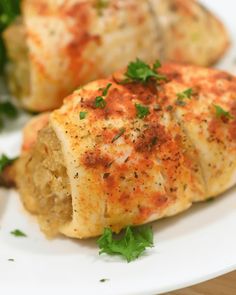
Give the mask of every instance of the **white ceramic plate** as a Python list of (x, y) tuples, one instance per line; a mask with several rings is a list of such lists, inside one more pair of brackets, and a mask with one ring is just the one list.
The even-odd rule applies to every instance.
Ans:
[[(0, 190), (0, 293), (5, 295), (12, 294), (48, 294), (53, 291), (56, 295), (63, 294), (100, 294), (125, 295), (158, 294), (201, 282), (230, 271), (236, 269), (236, 190), (232, 189), (217, 200), (203, 204), (197, 204), (187, 212), (179, 216), (154, 223), (155, 241), (155, 247), (148, 251), (143, 257), (129, 264), (118, 258), (105, 256), (98, 256), (98, 249), (94, 240), (81, 241), (59, 238), (50, 241), (45, 239), (32, 217), (26, 214), (18, 200), (17, 192)], [(232, 40), (236, 40), (236, 23), (234, 1), (230, 0), (220, 0), (216, 1), (204, 0), (206, 4), (222, 18), (231, 33)], [(25, 117), (21, 117), (16, 124), (19, 131), (15, 131), (15, 126), (11, 124), (7, 133), (0, 133), (0, 154), (4, 152), (11, 156), (18, 154), (20, 142), (20, 127), (23, 123)], [(235, 43), (228, 54), (218, 67), (234, 71), (233, 61), (236, 57)], [(20, 229), (28, 234), (28, 238), (16, 238), (9, 233), (15, 229)], [(104, 278), (109, 280), (103, 283), (99, 281)], [(13, 258), (14, 262), (7, 260)]]

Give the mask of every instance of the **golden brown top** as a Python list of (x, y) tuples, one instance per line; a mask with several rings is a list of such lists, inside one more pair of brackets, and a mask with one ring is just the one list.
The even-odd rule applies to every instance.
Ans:
[[(105, 224), (111, 224), (114, 230), (118, 230), (125, 224), (138, 224), (155, 219), (156, 213), (160, 217), (167, 209), (170, 215), (179, 210), (178, 206), (187, 207), (191, 202), (213, 196), (223, 191), (235, 183), (236, 153), (235, 115), (236, 87), (236, 79), (231, 75), (211, 69), (173, 64), (164, 64), (157, 72), (162, 78), (149, 77), (145, 82), (137, 81), (127, 78), (126, 71), (116, 73), (108, 79), (95, 81), (81, 88), (65, 99), (63, 107), (51, 114), (50, 122), (63, 146), (75, 197), (80, 199), (80, 203), (84, 202), (83, 214), (87, 217), (82, 220), (90, 220), (93, 212), (97, 210), (98, 203), (94, 201), (94, 194), (100, 202), (99, 206), (105, 217)], [(121, 222), (119, 218), (121, 214), (124, 218)]]

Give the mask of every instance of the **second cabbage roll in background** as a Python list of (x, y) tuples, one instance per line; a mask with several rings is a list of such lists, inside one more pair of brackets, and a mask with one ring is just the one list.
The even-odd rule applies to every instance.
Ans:
[(86, 0), (22, 0), (22, 17), (12, 24), (4, 33), (4, 37), (9, 59), (7, 67), (8, 80), (11, 92), (17, 97), (24, 108), (34, 111), (44, 111), (54, 109), (62, 104), (63, 98), (81, 85), (95, 79), (105, 77), (116, 70), (123, 67), (131, 60), (138, 57), (148, 62), (153, 62), (156, 58), (200, 65), (208, 65), (217, 61), (226, 50), (229, 42), (226, 30), (219, 20), (197, 2), (192, 0), (185, 1), (179, 0)]

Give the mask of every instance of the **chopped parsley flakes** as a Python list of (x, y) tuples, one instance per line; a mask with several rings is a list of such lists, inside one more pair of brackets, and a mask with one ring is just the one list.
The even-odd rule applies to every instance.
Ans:
[(125, 132), (125, 128), (121, 128), (118, 134), (116, 135), (115, 136), (112, 140), (112, 144), (113, 143), (121, 137)]
[(176, 105), (181, 106), (185, 106), (186, 105), (186, 101), (185, 101), (181, 99), (177, 99), (175, 102)]
[(102, 91), (102, 96), (107, 96), (109, 90), (112, 85), (112, 83), (108, 83), (106, 87), (105, 88), (101, 88), (101, 89), (103, 92)]
[(18, 237), (27, 237), (27, 235), (25, 233), (18, 229), (15, 230), (10, 232), (13, 236)]
[(143, 61), (139, 59), (135, 59), (137, 60), (129, 63), (125, 76), (128, 78), (122, 82), (127, 83), (134, 81), (144, 83), (148, 82), (151, 78), (157, 80), (166, 80), (166, 77), (162, 75), (158, 74), (157, 70), (161, 65), (159, 61), (156, 61), (153, 66), (153, 68), (152, 68), (147, 64)]
[(191, 88), (187, 89), (184, 91), (180, 93), (177, 93), (177, 98), (180, 99), (191, 99), (191, 97), (193, 94), (193, 90), (194, 89)]
[(185, 106), (186, 104), (185, 98), (186, 99), (191, 99), (192, 95), (193, 95), (193, 91), (192, 88), (188, 88), (190, 89), (187, 89), (184, 91), (180, 93), (177, 93), (177, 100), (175, 102), (176, 105), (181, 106)]
[(80, 120), (82, 120), (86, 118), (87, 114), (87, 112), (80, 112), (79, 116), (80, 118)]
[(104, 96), (107, 96), (109, 90), (112, 85), (112, 83), (108, 83), (106, 87), (104, 88), (102, 88), (98, 89), (102, 91), (102, 96), (99, 96), (95, 98), (94, 106), (97, 108), (103, 109), (105, 108), (107, 103), (106, 102), (104, 98), (106, 97)]
[(149, 108), (141, 105), (142, 104), (135, 104), (137, 114), (136, 112), (136, 114), (139, 119), (143, 119), (144, 118), (150, 114)]
[(98, 280), (102, 283), (109, 281), (109, 279), (105, 278)]
[(12, 159), (8, 158), (4, 153), (0, 158), (0, 173), (3, 172), (4, 168), (7, 166), (11, 165), (16, 159), (17, 158)]
[(0, 112), (1, 114), (5, 114), (8, 118), (13, 119), (17, 117), (18, 113), (18, 112), (16, 108), (12, 103), (8, 102), (3, 102), (1, 103), (0, 104)]
[(155, 71), (162, 66), (161, 65), (161, 64), (159, 60), (155, 60), (157, 61), (153, 64), (153, 70)]
[(111, 228), (105, 228), (104, 232), (97, 242), (100, 249), (99, 254), (106, 253), (110, 255), (120, 255), (125, 258), (128, 263), (136, 259), (144, 252), (147, 247), (153, 247), (153, 232), (150, 226), (145, 225), (137, 228), (127, 227), (123, 235), (119, 238), (114, 238)]
[(99, 96), (95, 98), (94, 106), (97, 108), (104, 109), (106, 106), (106, 102), (102, 96)]
[(235, 118), (230, 114), (230, 112), (224, 110), (221, 106), (217, 105), (214, 105), (216, 117), (220, 118), (233, 119)]

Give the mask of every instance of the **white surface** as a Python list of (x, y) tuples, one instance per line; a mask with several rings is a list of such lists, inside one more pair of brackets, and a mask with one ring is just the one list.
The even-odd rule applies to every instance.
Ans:
[[(45, 239), (32, 217), (25, 213), (18, 200), (17, 193), (0, 190), (0, 293), (5, 295), (14, 294), (50, 294), (69, 294), (76, 292), (76, 294), (117, 295), (125, 295), (158, 294), (197, 283), (214, 277), (229, 271), (236, 269), (236, 189), (233, 189), (217, 200), (203, 204), (196, 205), (187, 212), (179, 216), (154, 223), (155, 241), (155, 248), (151, 249), (141, 258), (129, 264), (116, 257), (98, 256), (98, 251), (95, 240), (79, 241), (60, 238), (50, 241)], [(236, 40), (236, 32), (235, 3), (231, 0), (203, 1), (221, 17), (228, 27), (233, 39)], [(10, 131), (0, 135), (0, 154), (4, 152), (10, 155), (18, 154), (20, 139), (20, 132)], [(236, 57), (235, 45), (218, 67), (225, 69), (235, 70), (232, 62)], [(20, 229), (27, 234), (28, 238), (17, 238), (8, 233), (15, 229)], [(98, 281), (104, 278), (110, 279), (105, 284)], [(13, 257), (14, 262), (7, 261)]]

